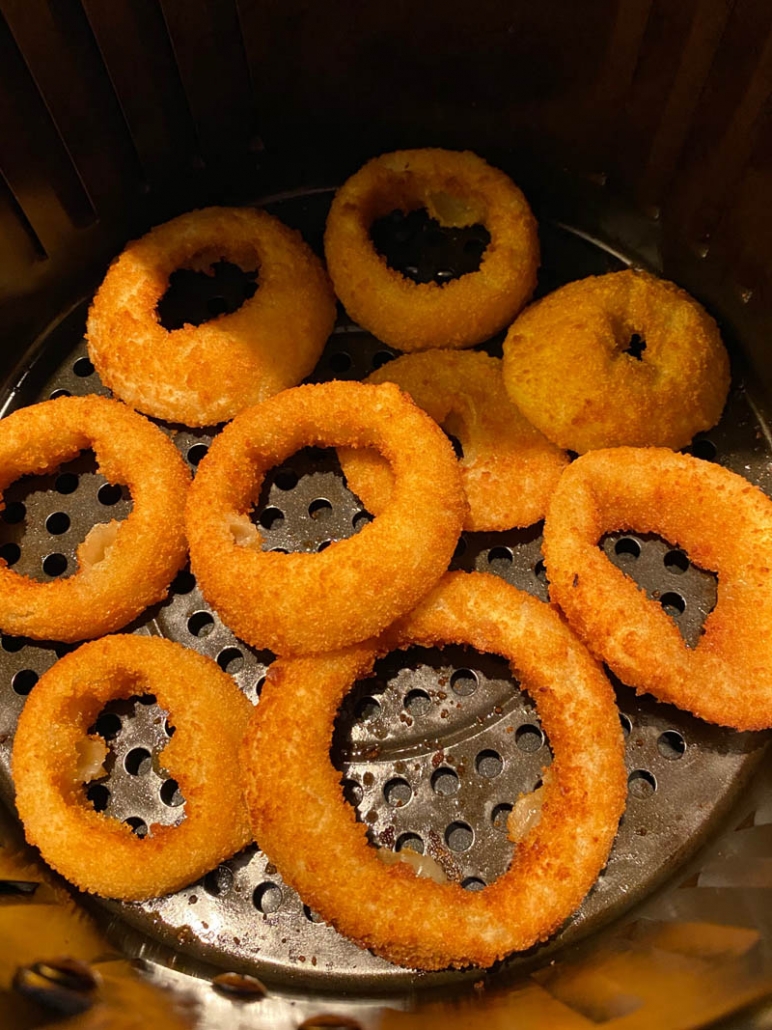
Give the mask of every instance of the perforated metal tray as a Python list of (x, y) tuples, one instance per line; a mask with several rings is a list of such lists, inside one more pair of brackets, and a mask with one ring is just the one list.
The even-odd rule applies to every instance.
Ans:
[[(476, 890), (502, 873), (513, 851), (505, 832), (506, 813), (520, 793), (535, 788), (551, 756), (530, 700), (519, 692), (501, 658), (450, 647), (442, 652), (414, 650), (381, 661), (374, 678), (357, 685), (340, 712), (333, 755), (347, 793), (378, 847), (423, 849), (436, 856), (467, 889)], [(171, 897), (138, 904), (101, 903), (114, 932), (136, 951), (147, 936), (166, 943), (175, 954), (312, 990), (343, 989), (363, 994), (460, 983), (478, 973), (417, 974), (394, 967), (352, 945), (307, 909), (255, 845)], [(627, 745), (630, 799), (609, 863), (583, 905), (552, 942), (507, 964), (530, 962), (604, 924), (653, 889), (711, 834), (747, 780), (766, 745), (766, 735), (737, 733), (705, 724), (617, 685)], [(124, 489), (109, 486), (87, 453), (53, 476), (26, 479), (9, 490), (0, 528), (0, 553), (20, 571), (44, 580), (75, 571), (75, 549), (93, 523), (126, 515), (132, 502)], [(111, 774), (87, 790), (94, 807), (133, 824), (137, 833), (184, 817), (184, 799), (164, 771), (165, 715), (149, 696), (108, 706), (96, 726), (111, 744)], [(254, 512), (270, 549), (315, 551), (355, 532), (369, 516), (345, 485), (333, 452), (305, 450), (271, 473)], [(165, 635), (214, 658), (255, 702), (272, 655), (253, 650), (234, 637), (204, 601), (189, 571), (178, 574), (167, 601), (144, 614), (132, 632)], [(715, 578), (691, 566), (686, 555), (655, 538), (615, 534), (602, 542), (608, 556), (660, 600), (692, 646), (715, 599)], [(53, 327), (31, 368), (4, 389), (4, 411), (65, 392), (105, 392), (87, 358), (82, 337), (87, 306), (82, 302)], [(693, 453), (725, 465), (771, 491), (769, 436), (736, 370), (733, 392), (720, 426), (693, 442)], [(410, 276), (441, 281), (474, 265), (486, 240), (472, 231), (447, 234), (397, 218), (384, 228), (382, 246)], [(548, 598), (538, 527), (504, 533), (464, 534), (453, 566), (492, 572), (542, 599)], [(0, 788), (11, 802), (10, 755), (15, 724), (27, 693), (68, 646), (4, 637), (0, 640)], [(571, 279), (624, 267), (624, 259), (570, 227), (546, 223), (541, 226), (543, 257), (540, 293)], [(200, 319), (238, 305), (253, 281), (221, 267), (215, 277), (180, 276), (166, 300), (165, 318)], [(361, 378), (394, 354), (342, 315), (312, 379)], [(321, 190), (281, 197), (266, 205), (318, 248), (331, 191)], [(165, 426), (193, 469), (205, 453), (213, 432)]]

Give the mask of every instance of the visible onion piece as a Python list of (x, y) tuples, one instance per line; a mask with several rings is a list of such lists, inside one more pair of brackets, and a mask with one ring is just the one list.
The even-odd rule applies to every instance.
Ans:
[(381, 847), (376, 853), (378, 858), (387, 865), (394, 865), (401, 862), (411, 867), (418, 877), (428, 878), (439, 884), (447, 883), (448, 879), (443, 869), (435, 859), (428, 855), (418, 853), (408, 848), (395, 852)]
[(108, 753), (108, 749), (103, 739), (97, 735), (90, 735), (77, 743), (76, 750), (78, 759), (75, 773), (76, 783), (87, 783), (106, 774), (104, 763)]
[(526, 837), (540, 822), (545, 791), (545, 786), (549, 783), (550, 777), (549, 770), (545, 770), (542, 776), (542, 781), (539, 787), (531, 792), (521, 795), (513, 807), (507, 819), (508, 838), (514, 843), (522, 842)]
[(108, 523), (97, 523), (91, 529), (77, 551), (77, 559), (80, 568), (85, 571), (103, 562), (108, 556), (116, 539), (120, 526), (120, 521), (112, 520)]
[(232, 514), (229, 519), (229, 528), (235, 544), (241, 547), (250, 548), (256, 550), (260, 550), (261, 546), (261, 538), (259, 532), (247, 515), (242, 515)]

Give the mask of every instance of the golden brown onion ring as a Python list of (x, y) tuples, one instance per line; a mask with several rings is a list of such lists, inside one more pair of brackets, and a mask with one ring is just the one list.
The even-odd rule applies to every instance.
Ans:
[[(526, 309), (510, 329), (504, 345), (504, 382), (511, 398), (529, 420), (557, 445), (581, 453), (592, 449), (624, 445), (684, 447), (697, 432), (713, 427), (720, 417), (729, 387), (729, 361), (715, 322), (697, 302), (678, 286), (639, 271), (628, 270), (569, 283)], [(634, 334), (641, 336), (645, 346), (639, 359), (627, 351)]]
[[(162, 638), (119, 635), (88, 643), (56, 663), (40, 679), (27, 700), (16, 730), (12, 761), (17, 806), (29, 842), (37, 846), (46, 861), (80, 889), (115, 898), (137, 900), (169, 893), (189, 884), (246, 845), (252, 839), (238, 779), (231, 772), (252, 707), (230, 677), (211, 660)], [(101, 738), (87, 733), (108, 701), (146, 692), (154, 693), (176, 730), (161, 754), (161, 765), (178, 783), (185, 800), (184, 819), (177, 825), (153, 825), (144, 840), (134, 835), (128, 825), (96, 812), (84, 796), (83, 781), (94, 778), (95, 768), (84, 776), (79, 757), (89, 745), (99, 749)]]
[[(450, 573), (416, 609), (379, 640), (327, 655), (280, 661), (271, 667), (245, 739), (242, 755), (247, 803), (256, 839), (284, 878), (310, 907), (347, 936), (391, 961), (427, 969), (474, 964), (484, 966), (546, 938), (576, 909), (606, 862), (626, 800), (626, 776), (621, 728), (611, 686), (597, 664), (551, 608), (489, 574)], [(370, 674), (376, 656), (396, 647), (429, 646), (457, 642), (507, 657), (517, 678), (534, 699), (554, 756), (538, 821), (518, 845), (509, 868), (496, 882), (473, 894), (456, 884), (440, 884), (417, 876), (407, 864), (385, 865), (367, 841), (366, 827), (344, 801), (339, 772), (333, 768), (329, 755), (337, 709), (355, 680)]]
[[(689, 711), (703, 719), (742, 730), (772, 727), (772, 575), (769, 555), (772, 548), (772, 501), (745, 479), (717, 465), (662, 449), (617, 448), (589, 453), (576, 461), (564, 474), (549, 507), (544, 532), (544, 553), (551, 594), (587, 646), (629, 685)], [(704, 633), (695, 648), (688, 647), (672, 619), (637, 584), (611, 563), (597, 545), (605, 533), (616, 530), (655, 533), (686, 551), (695, 566), (718, 573), (717, 604), (705, 621)]]
[(126, 520), (103, 527), (98, 523), (78, 550), (79, 570), (69, 578), (46, 583), (27, 578), (0, 564), (0, 627), (5, 634), (75, 642), (119, 630), (148, 607), (164, 598), (173, 576), (184, 564), (187, 554), (183, 515), (190, 475), (177, 449), (157, 427), (119, 402), (96, 396), (60, 398), (19, 410), (0, 422), (0, 496), (21, 475), (48, 473), (86, 449), (93, 448), (102, 474), (112, 483), (127, 484), (134, 506)]
[[(458, 438), (464, 452), (459, 464), (470, 511), (463, 527), (470, 531), (491, 531), (530, 526), (544, 517), (547, 503), (569, 458), (529, 423), (509, 399), (503, 385), (500, 360), (478, 351), (433, 351), (405, 355), (375, 371), (366, 381), (370, 383), (394, 382), (450, 434)], [(388, 465), (373, 451), (340, 450), (339, 456), (348, 484), (372, 514), (378, 514), (387, 502), (392, 485)]]
[[(301, 381), (316, 364), (335, 320), (335, 300), (323, 266), (298, 233), (265, 212), (249, 208), (211, 208), (188, 213), (157, 227), (140, 240), (131, 242), (113, 263), (91, 306), (88, 322), (89, 355), (103, 382), (120, 398), (148, 415), (192, 426), (212, 425), (230, 419), (241, 410)], [(259, 270), (257, 293), (236, 311), (201, 324), (168, 331), (161, 325), (156, 307), (168, 288), (170, 274), (178, 268), (205, 270), (224, 258), (247, 270)]]
[[(313, 653), (345, 646), (380, 632), (424, 596), (449, 566), (467, 509), (453, 447), (436, 424), (392, 383), (379, 386), (337, 381), (291, 389), (240, 415), (217, 436), (200, 466), (190, 492), (187, 517), (192, 567), (204, 595), (234, 633), (253, 646), (282, 654)], [(248, 517), (266, 472), (299, 449), (309, 445), (325, 447), (376, 447), (390, 464), (395, 478), (392, 496), (383, 512), (353, 537), (333, 543), (321, 553), (274, 553), (261, 550), (262, 538)]]
[[(382, 341), (404, 351), (470, 346), (483, 341), (510, 323), (535, 288), (539, 251), (536, 222), (522, 193), (506, 175), (472, 153), (429, 148), (385, 154), (368, 162), (338, 190), (328, 216), (325, 238), (325, 253), (332, 282), (349, 315)], [(479, 269), (443, 284), (417, 284), (392, 268), (376, 250), (369, 234), (373, 222), (397, 209), (406, 212), (423, 208), (443, 226), (454, 228), (482, 223), (490, 234), (490, 242), (482, 257)]]

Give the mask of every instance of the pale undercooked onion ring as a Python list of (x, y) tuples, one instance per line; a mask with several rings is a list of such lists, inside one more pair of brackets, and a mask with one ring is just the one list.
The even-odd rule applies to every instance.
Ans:
[[(272, 666), (246, 736), (242, 755), (247, 803), (257, 842), (306, 904), (350, 938), (392, 961), (428, 969), (475, 964), (484, 966), (546, 938), (577, 908), (607, 859), (625, 803), (626, 783), (622, 735), (612, 689), (597, 664), (551, 608), (488, 574), (448, 574), (418, 608), (379, 640), (328, 655), (280, 661)], [(508, 870), (494, 883), (477, 892), (416, 877), (413, 870), (402, 863), (386, 866), (368, 843), (365, 824), (356, 821), (354, 809), (344, 802), (340, 776), (329, 759), (334, 719), (342, 699), (355, 680), (370, 673), (377, 654), (413, 644), (427, 645), (461, 643), (506, 656), (536, 704), (554, 756), (538, 822), (518, 845)]]
[[(314, 368), (335, 320), (335, 299), (321, 263), (297, 233), (263, 211), (251, 209), (211, 208), (188, 213), (154, 229), (142, 239), (131, 242), (113, 263), (91, 306), (88, 322), (89, 355), (103, 382), (120, 398), (148, 415), (193, 426), (212, 425), (231, 418), (239, 411), (301, 381)], [(198, 326), (187, 325), (169, 332), (161, 325), (156, 307), (168, 288), (170, 273), (182, 267), (205, 271), (223, 257), (247, 270), (259, 270), (257, 293), (233, 313), (224, 314)]]
[[(240, 788), (231, 768), (252, 708), (231, 678), (209, 659), (162, 638), (119, 635), (88, 643), (59, 661), (41, 677), (26, 702), (16, 730), (12, 762), (17, 807), (29, 842), (38, 847), (46, 861), (80, 889), (115, 898), (138, 900), (171, 892), (192, 882), (252, 840)], [(134, 835), (128, 825), (96, 812), (84, 796), (82, 782), (99, 774), (95, 767), (84, 775), (77, 756), (88, 741), (97, 747), (102, 738), (86, 734), (108, 700), (152, 692), (176, 729), (161, 755), (161, 765), (176, 780), (185, 799), (185, 817), (177, 826), (154, 825), (144, 840)]]
[[(424, 596), (447, 568), (457, 542), (466, 510), (459, 470), (449, 441), (434, 422), (392, 383), (377, 386), (335, 381), (287, 391), (240, 415), (217, 436), (199, 469), (190, 492), (187, 520), (192, 568), (203, 593), (232, 631), (251, 645), (281, 654), (324, 651), (356, 642), (382, 630)], [(248, 514), (257, 497), (265, 472), (299, 449), (307, 445), (376, 447), (391, 464), (396, 482), (385, 511), (353, 537), (334, 543), (321, 553), (273, 553), (260, 550), (261, 539)]]
[[(627, 684), (687, 710), (708, 721), (745, 730), (772, 727), (772, 573), (769, 566), (772, 547), (772, 501), (743, 478), (719, 466), (663, 449), (616, 448), (584, 455), (566, 470), (550, 505), (544, 531), (544, 551), (551, 596), (592, 651)], [(598, 544), (605, 533), (616, 530), (654, 533), (685, 550), (696, 566), (718, 573), (717, 603), (704, 624), (704, 634), (695, 648), (688, 648), (672, 619), (601, 552)]]
[[(406, 352), (437, 347), (466, 347), (483, 341), (510, 323), (535, 288), (539, 256), (536, 222), (522, 193), (503, 172), (493, 168), (473, 153), (429, 148), (388, 153), (368, 162), (338, 190), (330, 210), (325, 235), (325, 254), (335, 290), (350, 316), (384, 342)], [(491, 236), (478, 270), (441, 285), (435, 283), (417, 284), (390, 267), (375, 248), (368, 232), (373, 222), (397, 209), (406, 212), (423, 208), (444, 227), (459, 227), (483, 223)]]
[(0, 496), (19, 476), (49, 472), (89, 447), (94, 449), (101, 473), (112, 483), (126, 483), (132, 493), (133, 509), (125, 521), (95, 526), (77, 552), (80, 568), (71, 578), (40, 583), (0, 564), (0, 628), (8, 634), (64, 641), (77, 641), (112, 632), (126, 625), (148, 606), (163, 599), (173, 577), (185, 562), (187, 551), (184, 529), (184, 509), (190, 477), (180, 453), (160, 430), (121, 403), (99, 396), (60, 398), (16, 411), (0, 423)]
[[(394, 382), (411, 395), (414, 401), (461, 443), (463, 454), (459, 464), (470, 511), (463, 528), (470, 531), (492, 531), (529, 526), (543, 518), (549, 497), (569, 459), (526, 420), (508, 398), (503, 385), (500, 360), (475, 351), (434, 351), (406, 355), (380, 368), (366, 379), (371, 383)], [(388, 500), (392, 482), (388, 467), (376, 452), (340, 450), (338, 455), (350, 488), (357, 494), (371, 513), (378, 514)]]
[[(558, 446), (582, 453), (592, 449), (622, 445), (684, 447), (696, 433), (712, 427), (720, 417), (729, 387), (729, 361), (715, 322), (693, 298), (673, 284), (638, 271), (628, 270), (573, 282), (553, 292), (524, 311), (510, 329), (504, 345), (503, 381), (512, 399), (530, 421)], [(646, 345), (638, 357), (627, 351), (635, 334), (642, 338), (637, 346)]]

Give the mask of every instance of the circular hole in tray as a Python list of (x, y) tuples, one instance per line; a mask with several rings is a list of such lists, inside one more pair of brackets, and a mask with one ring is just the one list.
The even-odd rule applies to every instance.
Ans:
[(534, 753), (541, 749), (544, 743), (545, 739), (543, 732), (540, 727), (532, 724), (525, 724), (518, 727), (515, 733), (515, 739), (517, 747), (522, 751), (526, 753)]
[(10, 501), (6, 506), (2, 512), (2, 518), (5, 523), (9, 525), (19, 524), (23, 521), (26, 515), (26, 507), (21, 501)]
[(623, 561), (633, 561), (639, 558), (641, 553), (641, 546), (638, 540), (631, 537), (623, 537), (614, 543), (614, 550), (617, 557)]
[(383, 791), (385, 800), (391, 807), (400, 808), (405, 806), (411, 800), (413, 793), (411, 786), (404, 778), (395, 778), (388, 781), (385, 785)]
[(665, 758), (669, 760), (677, 760), (683, 757), (686, 749), (686, 743), (683, 736), (677, 731), (673, 730), (668, 730), (659, 735), (657, 742), (657, 747), (660, 754)]
[(45, 523), (47, 532), (52, 535), (62, 535), (70, 528), (71, 522), (70, 517), (64, 512), (55, 512), (48, 516)]
[(82, 356), (75, 361), (73, 365), (73, 371), (75, 375), (81, 378), (86, 378), (90, 376), (94, 373), (94, 366), (88, 357)]
[(193, 613), (188, 619), (187, 624), (188, 631), (191, 635), (198, 638), (202, 638), (207, 636), (214, 630), (214, 619), (209, 611), (201, 610)]
[(123, 496), (123, 491), (121, 485), (106, 483), (99, 487), (97, 494), (98, 499), (100, 503), (105, 506), (113, 506), (119, 502)]
[(424, 854), (425, 848), (424, 842), (422, 837), (416, 833), (412, 832), (407, 832), (398, 837), (395, 844), (395, 851), (399, 852), (403, 850), (410, 850), (419, 854)]
[(234, 878), (232, 870), (227, 865), (220, 865), (214, 870), (207, 874), (204, 879), (204, 888), (212, 897), (222, 897), (228, 894), (233, 886)]
[(208, 452), (209, 447), (207, 444), (198, 442), (192, 445), (187, 452), (187, 458), (191, 465), (198, 466)]
[(184, 804), (184, 798), (179, 789), (179, 785), (175, 779), (171, 778), (164, 781), (160, 788), (159, 795), (163, 804), (169, 807), (178, 807)]
[(43, 560), (42, 567), (45, 574), (53, 578), (61, 576), (67, 570), (68, 564), (66, 556), (58, 551), (47, 555)]
[(496, 751), (492, 749), (486, 749), (478, 753), (475, 760), (475, 765), (477, 773), (484, 778), (489, 779), (493, 779), (502, 773), (504, 765), (501, 755)]
[(221, 651), (217, 657), (217, 662), (221, 669), (233, 676), (244, 668), (244, 658), (243, 654), (238, 648), (232, 647), (228, 647)]
[(439, 795), (444, 796), (449, 796), (458, 792), (460, 788), (460, 780), (458, 774), (450, 767), (444, 766), (435, 770), (431, 778), (431, 785), (434, 792)]
[(499, 803), (493, 809), (491, 815), (491, 821), (494, 828), (506, 834), (507, 830), (507, 821), (509, 816), (513, 809), (513, 805), (509, 803)]
[(12, 542), (8, 542), (0, 545), (0, 556), (5, 562), (8, 567), (13, 567), (19, 560), (21, 556), (21, 549), (18, 544)]
[(684, 613), (686, 606), (685, 598), (681, 594), (671, 591), (669, 591), (661, 595), (660, 603), (664, 611), (669, 615), (676, 618)]
[(458, 669), (451, 675), (450, 684), (455, 693), (461, 696), (471, 696), (477, 689), (479, 681), (476, 672), (470, 669)]
[(266, 881), (258, 885), (253, 892), (253, 902), (256, 909), (265, 915), (276, 913), (281, 906), (283, 899), (282, 890), (278, 885), (270, 881)]
[(66, 472), (60, 474), (55, 481), (55, 488), (57, 492), (64, 495), (68, 495), (73, 493), (77, 490), (79, 483), (79, 477), (73, 473)]
[(146, 775), (152, 769), (152, 757), (150, 751), (142, 747), (136, 747), (129, 751), (124, 760), (124, 768), (129, 775), (135, 776)]
[(690, 563), (688, 556), (682, 551), (678, 549), (673, 549), (666, 553), (663, 560), (665, 568), (670, 572), (677, 575), (685, 573), (688, 570)]
[(405, 697), (404, 706), (409, 713), (415, 717), (425, 715), (430, 711), (432, 704), (429, 694), (420, 689), (416, 689), (409, 692)]
[(105, 812), (110, 798), (110, 792), (107, 786), (101, 783), (91, 783), (86, 788), (86, 797), (96, 812)]
[(640, 799), (649, 799), (656, 791), (657, 787), (657, 783), (653, 774), (647, 770), (639, 769), (631, 772), (628, 778), (628, 788), (631, 796)]
[(38, 675), (33, 669), (21, 669), (12, 677), (12, 687), (15, 692), (22, 696), (27, 696), (38, 681)]
[(445, 831), (445, 842), (451, 851), (458, 853), (464, 852), (470, 849), (474, 842), (474, 832), (471, 826), (464, 822), (460, 821), (455, 821), (448, 826)]

